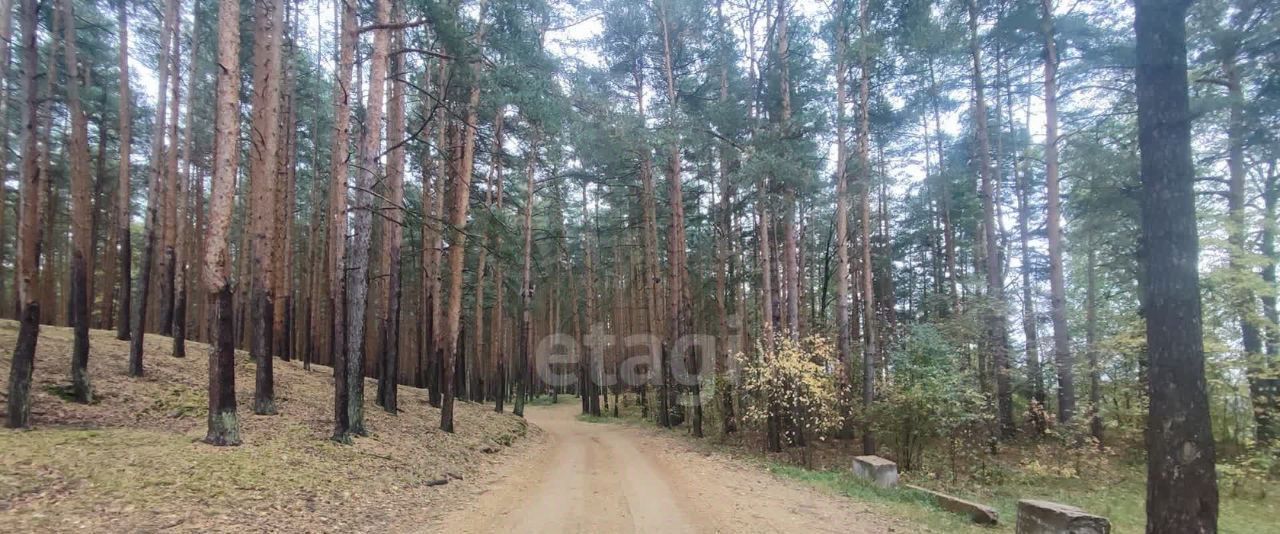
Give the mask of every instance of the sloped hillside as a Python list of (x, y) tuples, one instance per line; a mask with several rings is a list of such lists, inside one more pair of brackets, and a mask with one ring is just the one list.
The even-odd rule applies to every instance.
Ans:
[[(90, 364), (96, 403), (80, 406), (61, 395), (68, 379), (72, 334), (69, 328), (41, 327), (33, 389), (32, 431), (0, 430), (0, 532), (63, 531), (85, 528), (95, 532), (277, 530), (304, 531), (407, 531), (454, 506), (500, 463), (532, 450), (530, 445), (541, 440), (540, 432), (515, 416), (494, 413), (490, 406), (459, 402), (455, 435), (438, 431), (439, 410), (428, 406), (424, 390), (402, 387), (400, 413), (392, 417), (373, 403), (375, 383), (367, 380), (367, 424), (372, 434), (348, 447), (331, 442), (332, 372), (327, 366), (304, 371), (300, 362), (275, 362), (278, 416), (256, 416), (250, 411), (254, 368), (246, 353), (238, 353), (237, 378), (243, 446), (219, 449), (201, 443), (206, 419), (207, 345), (191, 342), (185, 360), (170, 357), (170, 338), (148, 335), (145, 378), (126, 377), (128, 346), (107, 331), (93, 331)], [(6, 384), (18, 323), (0, 320), (0, 384)]]

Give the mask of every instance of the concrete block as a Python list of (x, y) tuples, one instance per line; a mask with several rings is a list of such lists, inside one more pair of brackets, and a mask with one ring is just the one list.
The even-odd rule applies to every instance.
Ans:
[(912, 485), (907, 485), (908, 488), (925, 493), (931, 496), (937, 505), (944, 510), (961, 515), (967, 515), (975, 523), (981, 524), (994, 525), (998, 523), (998, 513), (993, 507), (965, 500), (954, 496)]
[(1111, 526), (1108, 519), (1090, 514), (1074, 506), (1038, 500), (1020, 500), (1018, 504), (1017, 525), (1016, 530), (1017, 534), (1110, 534)]
[(859, 456), (854, 458), (853, 471), (856, 476), (869, 480), (881, 487), (886, 488), (896, 487), (898, 483), (898, 473), (896, 463), (877, 456)]

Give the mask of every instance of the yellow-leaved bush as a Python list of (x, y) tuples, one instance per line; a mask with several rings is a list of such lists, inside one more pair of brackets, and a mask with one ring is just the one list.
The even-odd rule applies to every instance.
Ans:
[(790, 423), (782, 428), (792, 442), (806, 442), (810, 437), (822, 435), (840, 428), (843, 421), (840, 409), (840, 392), (838, 364), (832, 342), (822, 336), (812, 335), (799, 339), (779, 334), (772, 348), (759, 343), (754, 354), (739, 354), (743, 388), (753, 401), (745, 408), (744, 417), (749, 424), (764, 425), (771, 413)]

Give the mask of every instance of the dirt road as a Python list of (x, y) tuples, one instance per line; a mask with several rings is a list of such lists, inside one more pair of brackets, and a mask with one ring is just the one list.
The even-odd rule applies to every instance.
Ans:
[(578, 406), (573, 402), (550, 407), (529, 407), (526, 416), (547, 432), (547, 447), (511, 468), (467, 506), (444, 518), (439, 525), (451, 532), (477, 533), (498, 532), (537, 533), (589, 532), (627, 533), (746, 532), (824, 532), (859, 533), (889, 532), (894, 522), (867, 510), (864, 505), (772, 476), (756, 467), (737, 464), (728, 459), (692, 450), (680, 437), (620, 424), (596, 424), (577, 421)]

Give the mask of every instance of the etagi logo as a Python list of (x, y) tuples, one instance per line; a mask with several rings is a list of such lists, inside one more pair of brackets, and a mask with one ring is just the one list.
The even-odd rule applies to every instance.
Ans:
[[(693, 333), (680, 336), (670, 345), (665, 337), (649, 333), (622, 336), (609, 332), (603, 324), (593, 324), (581, 339), (564, 333), (546, 335), (537, 341), (533, 347), (534, 371), (540, 382), (555, 387), (568, 387), (576, 385), (583, 379), (583, 364), (588, 366), (585, 379), (604, 389), (619, 385), (632, 387), (662, 383), (661, 371), (664, 351), (670, 373), (669, 384), (688, 388), (699, 387), (698, 399), (688, 395), (681, 395), (681, 404), (709, 403), (713, 400), (717, 380), (727, 380), (736, 385), (740, 376), (737, 354), (741, 352), (741, 337), (735, 329), (725, 341), (712, 334)], [(717, 358), (722, 361), (723, 373), (717, 373)], [(740, 324), (736, 319), (729, 324)]]

